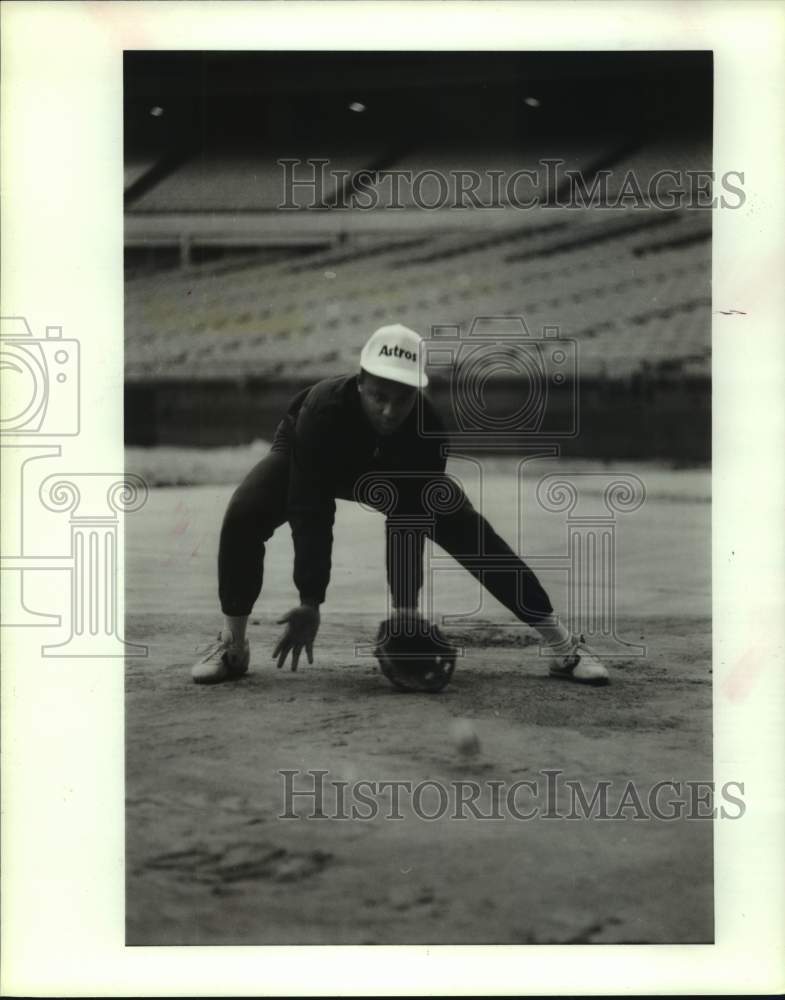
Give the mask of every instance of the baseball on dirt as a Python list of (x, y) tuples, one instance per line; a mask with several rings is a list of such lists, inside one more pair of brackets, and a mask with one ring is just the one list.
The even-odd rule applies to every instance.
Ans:
[(480, 751), (480, 742), (474, 725), (470, 720), (463, 718), (453, 720), (450, 729), (452, 740), (459, 753), (464, 756), (476, 756)]

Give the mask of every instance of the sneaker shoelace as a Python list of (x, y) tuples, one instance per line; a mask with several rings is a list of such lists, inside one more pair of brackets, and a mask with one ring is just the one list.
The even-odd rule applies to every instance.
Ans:
[(197, 653), (204, 659), (206, 659), (221, 651), (230, 649), (230, 644), (226, 643), (222, 638), (221, 633), (219, 633), (217, 639), (210, 642), (204, 647), (201, 649), (197, 649)]
[(572, 670), (579, 665), (581, 657), (581, 647), (585, 645), (585, 638), (582, 634), (575, 637), (575, 641), (571, 650), (565, 657), (564, 664), (565, 668)]

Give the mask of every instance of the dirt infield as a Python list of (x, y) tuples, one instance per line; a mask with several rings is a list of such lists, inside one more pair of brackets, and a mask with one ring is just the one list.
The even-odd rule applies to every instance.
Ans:
[[(713, 939), (712, 825), (709, 820), (639, 818), (571, 819), (570, 780), (590, 795), (597, 781), (607, 781), (613, 815), (627, 782), (633, 781), (643, 800), (656, 782), (711, 779), (711, 656), (708, 473), (635, 470), (650, 490), (645, 505), (619, 525), (617, 569), (618, 636), (646, 646), (646, 655), (609, 658), (611, 687), (591, 690), (550, 678), (529, 632), (488, 599), (470, 624), (447, 629), (465, 648), (451, 685), (440, 695), (405, 695), (390, 688), (371, 658), (356, 654), (385, 612), (382, 519), (345, 503), (338, 507), (333, 575), (313, 665), (278, 673), (270, 657), (279, 629), (274, 618), (294, 603), (290, 538), (283, 528), (269, 545), (265, 589), (251, 628), (252, 673), (236, 684), (200, 689), (188, 679), (196, 648), (218, 629), (214, 575), (217, 529), (230, 489), (210, 486), (153, 490), (145, 509), (127, 520), (126, 638), (149, 646), (149, 656), (127, 660), (127, 940), (129, 944), (494, 943), (708, 942)], [(529, 781), (540, 794), (550, 779), (558, 784), (550, 804), (523, 785), (518, 816), (505, 807), (496, 819), (483, 797), (479, 817), (452, 798), (439, 818), (439, 802), (433, 781), (452, 794), (472, 780), (485, 792), (495, 781), (503, 796), (516, 782)], [(389, 818), (391, 794), (379, 795), (371, 818), (340, 819), (339, 787), (350, 813), (358, 782), (404, 782), (397, 820)], [(443, 573), (434, 586), (436, 611), (469, 612), (476, 606), (477, 585), (461, 570)], [(502, 534), (513, 536), (516, 517), (507, 471), (501, 465), (491, 471), (487, 514)], [(564, 548), (564, 522), (534, 508), (526, 517), (526, 554)], [(314, 789), (313, 771), (324, 771), (322, 818), (302, 818), (313, 809), (313, 796), (297, 798), (292, 819), (278, 818), (286, 809), (284, 770), (297, 773), (289, 779), (298, 790)], [(451, 722), (472, 719), (482, 746), (478, 756), (462, 757), (451, 740)], [(563, 573), (540, 573), (556, 602), (564, 601)], [(405, 789), (423, 790), (419, 809)]]

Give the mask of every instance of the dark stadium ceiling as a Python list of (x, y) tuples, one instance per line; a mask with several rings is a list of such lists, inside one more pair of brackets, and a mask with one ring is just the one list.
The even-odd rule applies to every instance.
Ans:
[(153, 52), (130, 51), (125, 54), (124, 85), (126, 150), (158, 144), (162, 134), (218, 135), (222, 139), (246, 139), (250, 131), (263, 140), (282, 135), (328, 135), (337, 140), (370, 133), (393, 135), (431, 134), (515, 140), (521, 129), (540, 134), (610, 131), (633, 128), (665, 134), (682, 130), (711, 132), (712, 98), (712, 53), (706, 52)]
[(414, 86), (427, 88), (475, 83), (512, 86), (527, 78), (558, 85), (565, 81), (624, 78), (634, 78), (664, 81), (675, 78), (698, 86), (711, 66), (711, 52), (699, 51), (574, 52), (363, 52), (131, 51), (126, 53), (126, 88), (133, 97), (163, 91), (172, 94), (188, 94), (207, 85), (213, 94), (239, 95), (313, 92), (344, 89), (347, 83), (362, 88), (387, 91)]

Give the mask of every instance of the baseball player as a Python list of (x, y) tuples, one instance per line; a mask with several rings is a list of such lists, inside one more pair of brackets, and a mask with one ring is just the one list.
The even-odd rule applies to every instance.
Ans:
[[(265, 543), (278, 527), (289, 521), (294, 545), (294, 580), (301, 602), (278, 622), (286, 627), (273, 652), (280, 669), (291, 655), (291, 669), (296, 671), (303, 650), (310, 664), (330, 575), (336, 498), (367, 502), (386, 514), (387, 549), (386, 572), (394, 609), (415, 614), (422, 582), (423, 541), (426, 534), (476, 577), (515, 616), (535, 629), (551, 650), (550, 675), (588, 684), (606, 684), (609, 676), (605, 666), (590, 652), (581, 636), (573, 635), (554, 613), (548, 597), (532, 570), (510, 549), (452, 479), (445, 475), (447, 432), (427, 398), (418, 396), (428, 383), (420, 362), (421, 338), (413, 331), (399, 324), (378, 328), (362, 350), (359, 373), (323, 380), (296, 395), (277, 429), (269, 454), (252, 469), (231, 498), (221, 529), (218, 562), (219, 599), (225, 622), (217, 641), (191, 669), (194, 682), (208, 684), (241, 678), (249, 668), (248, 618), (262, 589)], [(403, 556), (390, 539), (397, 525), (416, 517), (428, 527), (407, 544)], [(429, 484), (438, 484), (449, 491), (449, 501), (424, 510)], [(358, 497), (358, 484), (371, 473), (393, 489), (368, 490), (368, 498)], [(431, 434), (419, 434), (418, 409)]]

